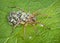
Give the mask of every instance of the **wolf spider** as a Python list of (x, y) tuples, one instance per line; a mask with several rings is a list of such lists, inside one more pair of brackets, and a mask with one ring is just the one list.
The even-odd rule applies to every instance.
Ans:
[[(14, 11), (10, 12), (10, 16), (9, 14), (8, 19), (9, 23), (13, 25), (13, 28), (15, 28), (20, 24), (22, 24), (24, 27), (24, 39), (26, 37), (25, 33), (27, 32), (25, 30), (27, 25), (30, 24), (33, 26), (37, 25), (35, 24), (40, 24), (40, 26), (45, 27), (49, 29), (49, 27), (48, 27), (42, 23), (37, 21), (36, 18), (37, 15), (39, 15), (35, 13), (35, 12), (31, 14), (31, 13), (28, 12), (27, 14), (23, 9), (22, 11), (19, 7), (18, 9), (20, 9), (16, 12)], [(36, 28), (34, 26), (34, 28), (37, 34), (37, 32), (38, 32)], [(16, 7), (10, 7), (13, 8), (18, 8)]]

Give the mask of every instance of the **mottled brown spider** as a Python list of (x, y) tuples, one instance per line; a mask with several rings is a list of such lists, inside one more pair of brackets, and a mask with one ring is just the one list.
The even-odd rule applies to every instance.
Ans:
[[(27, 13), (23, 10), (22, 10), (19, 8), (17, 9), (19, 9), (21, 10), (15, 11), (10, 12), (10, 16), (9, 14), (8, 19), (9, 23), (13, 25), (15, 29), (19, 24), (23, 24), (24, 28), (24, 39), (26, 37), (25, 32), (26, 32), (25, 29), (27, 28), (25, 28), (28, 24), (32, 24), (30, 25), (34, 26), (37, 24), (40, 24), (40, 26), (48, 28), (48, 27), (46, 26), (42, 23), (37, 21), (36, 18), (37, 15), (39, 15), (35, 13), (35, 12), (31, 14), (32, 13)], [(34, 27), (34, 28), (36, 31), (37, 34), (38, 30)], [(10, 7), (12, 8), (16, 8), (18, 7)]]

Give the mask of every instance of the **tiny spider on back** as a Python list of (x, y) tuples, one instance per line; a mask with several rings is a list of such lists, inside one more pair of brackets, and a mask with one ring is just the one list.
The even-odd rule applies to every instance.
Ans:
[[(37, 21), (36, 18), (37, 14), (35, 13), (30, 14), (32, 13), (26, 13), (25, 11), (19, 10), (17, 11), (11, 11), (8, 17), (8, 20), (11, 25), (13, 25), (14, 29), (15, 28), (20, 24), (23, 24), (24, 28), (24, 39), (26, 36), (25, 31), (26, 33), (25, 28), (28, 24), (32, 24), (30, 25), (34, 26), (37, 24), (41, 24), (39, 25), (43, 27), (50, 28), (44, 25), (44, 24)], [(34, 27), (34, 28), (36, 31), (36, 33), (38, 33), (37, 29)]]

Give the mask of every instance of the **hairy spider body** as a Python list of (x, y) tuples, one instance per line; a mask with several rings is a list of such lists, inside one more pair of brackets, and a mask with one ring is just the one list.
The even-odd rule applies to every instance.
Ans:
[(10, 15), (8, 17), (8, 19), (9, 23), (16, 27), (16, 25), (17, 27), (19, 23), (20, 24), (31, 23), (31, 24), (35, 22), (36, 21), (36, 17), (33, 15), (29, 13), (26, 13), (22, 11), (18, 12), (20, 11), (14, 12), (16, 11), (14, 11), (10, 12)]

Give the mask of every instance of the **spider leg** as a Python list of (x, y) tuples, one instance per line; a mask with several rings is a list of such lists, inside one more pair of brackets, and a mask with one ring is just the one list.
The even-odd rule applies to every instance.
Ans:
[(40, 22), (36, 22), (36, 24), (40, 24), (40, 26), (46, 28), (50, 30), (51, 28)]
[(13, 25), (11, 35), (13, 33), (15, 28), (20, 24), (20, 20), (16, 25)]
[(16, 6), (12, 6), (8, 8), (18, 8), (16, 9), (20, 10), (24, 11), (25, 10), (21, 8)]
[(23, 25), (25, 26), (23, 27), (24, 29), (24, 40), (26, 37), (26, 29), (27, 23)]
[(39, 36), (39, 32), (37, 28), (36, 29), (36, 24), (30, 24), (32, 25), (34, 30), (37, 36), (38, 34)]

